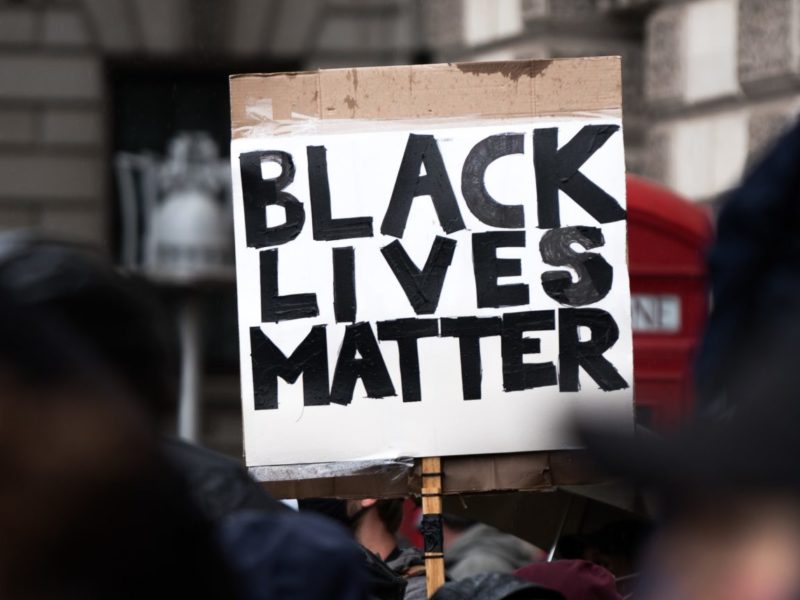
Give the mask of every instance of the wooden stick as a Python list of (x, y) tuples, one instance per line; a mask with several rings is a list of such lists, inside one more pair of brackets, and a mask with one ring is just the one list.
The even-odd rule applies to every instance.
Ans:
[(442, 513), (442, 482), (441, 457), (422, 458), (422, 501), (423, 519), (421, 528), (424, 538), (427, 595), (430, 599), (434, 594), (445, 582), (445, 574), (443, 548)]

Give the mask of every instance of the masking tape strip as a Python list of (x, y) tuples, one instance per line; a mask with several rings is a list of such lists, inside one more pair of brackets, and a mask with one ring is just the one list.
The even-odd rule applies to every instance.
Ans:
[(247, 114), (259, 122), (255, 125), (232, 128), (232, 140), (290, 135), (322, 135), (342, 133), (385, 131), (404, 131), (416, 129), (451, 128), (481, 125), (512, 125), (539, 121), (544, 122), (596, 119), (622, 118), (621, 109), (609, 109), (598, 111), (582, 111), (571, 113), (555, 113), (551, 115), (521, 115), (517, 116), (476, 114), (453, 117), (441, 117), (406, 119), (321, 119), (316, 117), (294, 113), (292, 120), (272, 120), (271, 102), (267, 99), (246, 107)]
[(253, 466), (248, 468), (250, 475), (257, 481), (263, 482), (300, 480), (374, 474), (379, 473), (390, 473), (392, 481), (408, 475), (414, 467), (416, 461), (412, 458), (399, 458), (395, 459), (381, 459), (357, 461), (287, 465)]

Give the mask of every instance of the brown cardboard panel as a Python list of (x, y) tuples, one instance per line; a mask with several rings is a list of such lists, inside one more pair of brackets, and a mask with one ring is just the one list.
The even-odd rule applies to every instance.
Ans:
[(639, 506), (623, 507), (594, 500), (573, 491), (559, 489), (549, 493), (511, 492), (472, 494), (445, 497), (443, 504), (444, 512), (481, 521), (526, 540), (543, 549), (549, 549), (557, 537), (593, 533), (612, 523), (647, 518), (647, 514)]
[[(571, 486), (590, 485), (605, 482), (606, 478), (589, 460), (583, 451), (558, 451), (455, 457), (443, 458), (443, 493), (454, 494), (509, 490), (520, 491), (550, 491), (559, 486)], [(376, 497), (397, 497), (420, 493), (419, 466), (410, 472), (395, 469), (364, 475), (297, 481), (263, 482), (263, 486), (274, 496), (280, 498), (328, 497), (353, 498)]]
[(291, 120), (293, 113), (317, 116), (319, 109), (319, 94), (318, 77), (316, 73), (291, 73), (287, 74), (233, 76), (230, 81), (232, 120), (232, 130), (236, 138), (236, 127), (257, 125), (262, 122), (260, 108), (267, 107), (271, 112), (271, 118), (277, 120)]
[[(265, 119), (283, 121), (313, 117), (323, 119), (414, 119), (456, 117), (562, 116), (621, 108), (621, 62), (619, 57), (465, 63), (321, 70), (316, 72), (235, 75), (230, 78), (232, 138), (246, 137), (248, 128), (264, 124)], [(461, 457), (448, 457), (443, 460), (444, 493), (451, 494), (498, 490), (551, 490), (560, 485), (583, 485), (601, 483), (606, 480), (579, 450)], [(420, 493), (419, 473), (392, 469), (388, 471), (355, 476), (297, 481), (269, 482), (262, 484), (278, 498), (328, 497), (392, 497)]]
[(566, 60), (554, 60), (535, 80), (536, 115), (550, 115), (567, 114), (616, 108), (621, 108), (621, 59), (617, 57), (603, 57)]
[(369, 476), (355, 476), (319, 479), (291, 481), (262, 482), (263, 487), (275, 498), (307, 498), (311, 497), (334, 498), (380, 498), (403, 497), (419, 491), (419, 486), (412, 486), (408, 475), (393, 478), (390, 476), (373, 475)]
[(558, 485), (581, 485), (599, 481), (602, 479), (587, 459), (586, 455), (579, 451), (561, 451), (559, 452), (538, 452), (458, 457), (449, 457), (444, 460), (445, 479), (443, 485), (446, 493), (457, 493), (490, 490), (527, 490), (548, 489)]
[(265, 105), (271, 108), (271, 120), (290, 120), (299, 116), (327, 119), (404, 119), (458, 117), (565, 115), (584, 112), (621, 108), (621, 65), (619, 56), (592, 58), (514, 61), (336, 69), (300, 73), (235, 75), (230, 79), (232, 132), (234, 138), (246, 136), (242, 129), (263, 123)]

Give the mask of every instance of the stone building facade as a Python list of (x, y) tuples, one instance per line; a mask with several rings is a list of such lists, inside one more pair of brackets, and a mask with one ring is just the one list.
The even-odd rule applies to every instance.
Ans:
[(658, 179), (698, 202), (713, 199), (736, 181), (751, 158), (795, 116), (800, 98), (800, 1), (791, 0), (227, 0), (0, 0), (0, 227), (33, 226), (52, 233), (103, 245), (108, 235), (108, 92), (104, 66), (110, 58), (232, 62), (243, 59), (254, 65), (285, 61), (305, 68), (400, 63), (418, 60), (444, 61), (621, 54), (624, 59), (626, 134), (630, 170)]
[(695, 201), (712, 201), (736, 182), (756, 155), (797, 116), (799, 95), (800, 3), (795, 0), (532, 0), (494, 3), (456, 0), (427, 4), (428, 41), (437, 59), (494, 59), (619, 54), (623, 57), (624, 101), (628, 170), (657, 179)]
[[(613, 54), (623, 55), (626, 147), (629, 171), (655, 178), (697, 202), (714, 201), (737, 180), (756, 155), (794, 119), (800, 105), (800, 0), (0, 0), (0, 229), (25, 227), (104, 248), (110, 247), (113, 188), (111, 161), (113, 112), (108, 66), (113, 61), (168, 63), (194, 68), (212, 63), (220, 68), (245, 64), (256, 70), (285, 66), (306, 68), (468, 60), (495, 60)], [(224, 409), (219, 430), (208, 433), (211, 444), (234, 450), (238, 433), (235, 377), (207, 382), (205, 389)]]

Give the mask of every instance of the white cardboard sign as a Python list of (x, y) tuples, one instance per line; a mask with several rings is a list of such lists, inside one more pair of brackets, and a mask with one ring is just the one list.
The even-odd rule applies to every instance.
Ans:
[(563, 425), (577, 407), (632, 416), (632, 348), (629, 283), (627, 271), (624, 154), (620, 120), (613, 118), (533, 119), (387, 127), (365, 131), (363, 124), (331, 133), (314, 132), (234, 140), (232, 154), (245, 451), (248, 466), (275, 465), (562, 449), (574, 446)]

